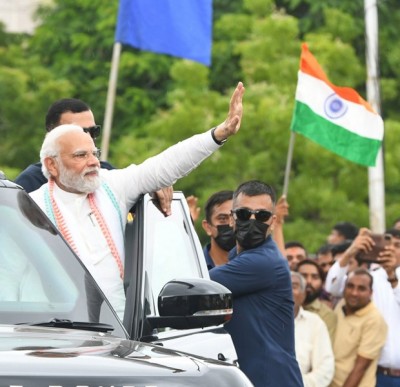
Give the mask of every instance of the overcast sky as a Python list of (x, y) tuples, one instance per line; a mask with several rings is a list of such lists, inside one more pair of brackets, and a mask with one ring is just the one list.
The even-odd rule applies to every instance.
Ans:
[(32, 18), (32, 15), (36, 8), (38, 4), (44, 0), (0, 0), (0, 21), (4, 23), (6, 27), (6, 32), (27, 32), (29, 33), (33, 31), (34, 25)]

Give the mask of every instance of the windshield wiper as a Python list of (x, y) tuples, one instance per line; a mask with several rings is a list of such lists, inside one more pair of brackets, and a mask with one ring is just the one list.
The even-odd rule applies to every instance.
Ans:
[(16, 325), (40, 326), (47, 327), (51, 327), (64, 328), (85, 330), (103, 332), (110, 332), (114, 330), (113, 326), (109, 324), (102, 323), (82, 322), (74, 321), (66, 319), (61, 319), (55, 318), (51, 320), (43, 322), (36, 322), (20, 323)]

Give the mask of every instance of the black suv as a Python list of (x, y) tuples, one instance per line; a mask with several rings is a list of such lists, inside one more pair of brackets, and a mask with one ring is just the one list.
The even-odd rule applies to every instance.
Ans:
[[(123, 325), (88, 271), (68, 246), (53, 225), (25, 191), (13, 183), (0, 177), (0, 386), (7, 386), (185, 386), (251, 386), (250, 382), (234, 363), (236, 357), (229, 338), (221, 324), (231, 316), (232, 301), (230, 292), (220, 285), (209, 280), (207, 270), (200, 255), (195, 264), (190, 260), (198, 255), (199, 243), (194, 234), (183, 195), (178, 193), (174, 200), (173, 217), (164, 218), (158, 211), (149, 196), (144, 197), (137, 207), (134, 221), (127, 226), (127, 247), (126, 270), (126, 307)], [(93, 298), (103, 298), (100, 313), (92, 313)], [(185, 254), (192, 251), (192, 258)]]

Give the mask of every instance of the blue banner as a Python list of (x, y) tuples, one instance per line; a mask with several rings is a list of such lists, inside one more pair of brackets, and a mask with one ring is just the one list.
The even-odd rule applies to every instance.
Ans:
[(120, 0), (115, 41), (143, 50), (172, 55), (193, 60), (209, 66), (211, 62), (212, 28), (212, 0)]

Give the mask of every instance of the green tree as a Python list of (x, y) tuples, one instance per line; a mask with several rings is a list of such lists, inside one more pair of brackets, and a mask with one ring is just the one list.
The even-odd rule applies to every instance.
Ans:
[(69, 94), (73, 89), (67, 80), (57, 78), (52, 72), (42, 66), (38, 57), (27, 53), (25, 46), (30, 40), (20, 36), (7, 39), (4, 45), (0, 47), (0, 101), (0, 133), (2, 140), (0, 144), (0, 165), (7, 165), (22, 169), (32, 162), (38, 160), (40, 146), (45, 132), (44, 127), (44, 115), (47, 109), (48, 101), (55, 98), (60, 93)]
[[(289, 135), (289, 129), (294, 100), (300, 43), (297, 19), (270, 9), (251, 7), (251, 1), (245, 14), (224, 14), (215, 26), (220, 34), (225, 36), (225, 44), (235, 41), (235, 55), (238, 55), (244, 82), (247, 88), (245, 99), (245, 114), (240, 134), (188, 176), (177, 183), (176, 188), (199, 197), (202, 204), (212, 192), (221, 189), (233, 189), (242, 181), (255, 178), (271, 182), (281, 193)], [(289, 199), (291, 206), (291, 216), (284, 229), (288, 239), (302, 239), (311, 250), (317, 248), (323, 241), (333, 223), (344, 218), (365, 225), (368, 219), (366, 169), (343, 160), (305, 139), (298, 137), (294, 156)], [(173, 65), (170, 73), (173, 83), (172, 91), (167, 94), (168, 109), (160, 111), (141, 131), (149, 134), (143, 139), (126, 134), (114, 147), (119, 157), (117, 162), (124, 164), (132, 159), (140, 161), (184, 137), (221, 122), (224, 118), (231, 87), (224, 95), (220, 95), (211, 89), (211, 83), (203, 67), (182, 60)], [(364, 70), (351, 46), (339, 40), (333, 43), (328, 29), (323, 33), (310, 35), (310, 44), (321, 57), (321, 63), (325, 65), (333, 81), (344, 78), (349, 85), (355, 86), (364, 79)], [(340, 61), (334, 61), (335, 55), (345, 55), (348, 59), (346, 66)], [(279, 40), (277, 36), (284, 36), (286, 44)], [(354, 180), (353, 174), (360, 178)]]
[[(365, 96), (365, 51), (363, 6), (361, 0), (214, 0), (213, 62), (210, 68), (185, 60), (123, 47), (119, 69), (119, 76), (109, 161), (121, 167), (133, 161), (138, 163), (182, 139), (217, 124), (225, 119), (230, 95), (238, 80), (243, 80), (247, 90), (244, 99), (245, 112), (241, 132), (187, 177), (178, 182), (174, 188), (198, 196), (201, 206), (210, 194), (221, 189), (233, 189), (244, 180), (259, 179), (272, 183), (279, 195), (282, 190), (301, 43), (306, 40), (333, 83), (355, 88)], [(53, 5), (42, 8), (38, 15), (42, 23), (32, 37), (0, 33), (0, 129), (3, 140), (0, 145), (0, 165), (22, 168), (36, 160), (43, 134), (43, 119), (48, 105), (56, 99), (68, 96), (81, 98), (90, 104), (100, 124), (103, 120), (118, 2), (71, 0), (54, 0)], [(302, 137), (297, 135), (289, 187), (290, 217), (285, 225), (285, 239), (300, 239), (312, 253), (322, 244), (332, 225), (338, 221), (348, 220), (360, 225), (368, 225), (368, 202), (367, 169), (344, 160)], [(395, 165), (399, 151), (397, 141), (400, 129), (398, 113), (400, 50), (395, 43), (399, 40), (398, 20), (400, 13), (393, 0), (379, 1), (381, 24), (381, 62), (383, 111), (386, 122), (386, 141), (385, 145), (387, 212), (388, 226), (400, 213), (396, 200), (400, 177)]]

